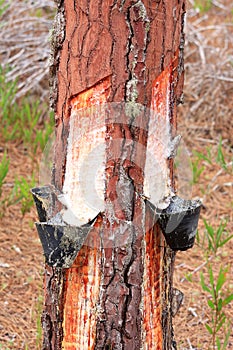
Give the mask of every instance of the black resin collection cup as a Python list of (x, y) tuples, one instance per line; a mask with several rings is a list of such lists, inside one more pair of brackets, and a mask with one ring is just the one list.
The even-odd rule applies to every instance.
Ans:
[(37, 230), (41, 241), (44, 252), (45, 259), (47, 264), (51, 266), (67, 268), (71, 266), (84, 243), (85, 240), (89, 232), (91, 227), (79, 227), (64, 225), (44, 223), (36, 223)]
[(38, 187), (31, 190), (37, 209), (40, 222), (36, 223), (37, 230), (42, 244), (46, 263), (51, 266), (58, 267), (67, 268), (71, 266), (84, 243), (92, 226), (91, 227), (92, 222), (89, 223), (80, 227), (69, 225), (63, 222), (62, 216), (58, 214), (53, 217), (53, 205), (56, 195), (51, 186), (45, 186), (43, 187)]
[(168, 207), (164, 210), (158, 213), (159, 217), (158, 221), (164, 235), (166, 241), (170, 248), (175, 251), (179, 250), (184, 251), (188, 249), (193, 247), (195, 239), (198, 223), (199, 218), (202, 204), (200, 200), (186, 200), (182, 199), (177, 196), (173, 196)]

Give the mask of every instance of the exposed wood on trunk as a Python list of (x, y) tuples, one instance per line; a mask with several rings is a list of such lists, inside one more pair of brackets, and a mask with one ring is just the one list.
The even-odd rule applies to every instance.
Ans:
[[(138, 117), (140, 128), (131, 125), (126, 112), (122, 110), (121, 123), (116, 119), (106, 124), (106, 178), (105, 211), (99, 216), (89, 237), (96, 244), (82, 247), (72, 267), (66, 271), (46, 267), (45, 309), (43, 314), (44, 326), (44, 350), (74, 349), (155, 350), (171, 350), (174, 345), (172, 330), (172, 279), (174, 254), (166, 245), (155, 219), (155, 213), (143, 196), (145, 153), (149, 120), (147, 114)], [(58, 89), (53, 95), (53, 103), (56, 113), (56, 149), (53, 182), (60, 191), (70, 189), (67, 185), (69, 149), (68, 141), (71, 134), (81, 121), (76, 118), (74, 124), (71, 123), (72, 117), (80, 108), (106, 102), (127, 102), (134, 108), (137, 102), (159, 114), (170, 131), (170, 124), (176, 125), (176, 104), (181, 99), (183, 79), (183, 30), (184, 2), (179, 0), (143, 1), (89, 1), (65, 0), (58, 2), (58, 12), (54, 34), (54, 59), (51, 70), (54, 75), (52, 86)], [(172, 176), (172, 159), (163, 163), (165, 171)], [(117, 149), (115, 140), (123, 141)], [(88, 153), (88, 145), (81, 150)], [(172, 178), (169, 186), (172, 190)], [(144, 147), (137, 147), (137, 143)]]
[[(62, 349), (66, 350), (83, 349), (93, 349), (95, 344), (97, 312), (96, 307), (99, 295), (100, 275), (100, 271), (99, 267), (100, 261), (100, 249), (84, 246), (77, 257), (71, 268), (66, 271), (65, 301), (64, 302), (64, 316), (63, 323), (64, 335), (62, 345)], [(90, 234), (94, 241), (99, 235), (99, 222), (97, 221), (94, 228)], [(97, 241), (96, 244), (98, 246)]]

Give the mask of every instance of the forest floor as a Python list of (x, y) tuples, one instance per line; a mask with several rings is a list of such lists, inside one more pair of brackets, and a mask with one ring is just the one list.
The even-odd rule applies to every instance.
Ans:
[[(216, 286), (220, 271), (225, 281), (219, 290), (219, 298), (225, 299), (233, 294), (233, 238), (218, 248), (217, 232), (221, 232), (220, 243), (233, 233), (233, 106), (233, 19), (230, 1), (221, 2), (213, 1), (195, 2), (199, 4), (212, 4), (210, 8), (199, 11), (190, 11), (188, 18), (185, 55), (186, 69), (186, 80), (184, 92), (184, 105), (178, 109), (179, 123), (178, 131), (182, 136), (185, 146), (189, 151), (192, 167), (192, 198), (202, 198), (203, 204), (197, 239), (193, 248), (185, 252), (177, 252), (174, 275), (174, 287), (184, 292), (184, 299), (181, 307), (174, 319), (174, 331), (178, 350), (214, 350), (213, 337), (207, 329), (206, 324), (213, 328), (213, 306), (209, 300), (212, 298), (201, 282), (201, 273), (206, 286), (211, 289), (211, 279)], [(40, 316), (43, 302), (43, 275), (44, 263), (41, 245), (34, 224), (38, 217), (34, 208), (22, 216), (20, 203), (5, 208), (0, 223), (0, 350), (39, 350), (41, 338)], [(6, 149), (10, 160), (10, 168), (3, 190), (7, 192), (12, 188), (16, 176), (28, 177), (37, 167), (35, 159), (40, 159), (41, 153), (32, 159), (23, 144), (16, 140), (5, 142), (0, 129), (0, 162)], [(226, 319), (217, 334), (222, 344), (219, 349), (224, 349), (223, 345), (225, 334), (229, 333), (229, 338), (225, 349), (233, 349), (233, 302), (222, 306)], [(210, 236), (207, 232), (207, 223), (210, 232), (214, 232), (213, 244), (215, 248), (210, 245)]]

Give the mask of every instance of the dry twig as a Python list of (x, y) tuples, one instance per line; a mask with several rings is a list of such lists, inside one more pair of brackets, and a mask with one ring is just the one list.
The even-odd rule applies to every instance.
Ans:
[(9, 6), (0, 19), (2, 23), (0, 34), (0, 56), (3, 67), (10, 65), (11, 69), (7, 74), (7, 80), (18, 81), (18, 91), (15, 98), (23, 96), (28, 92), (37, 92), (43, 101), (47, 94), (48, 88), (48, 82), (47, 84), (50, 51), (49, 42), (49, 37), (52, 26), (52, 20), (55, 9), (55, 5), (53, 1), (49, 0), (21, 1), (14, 1), (6, 0), (4, 5)]

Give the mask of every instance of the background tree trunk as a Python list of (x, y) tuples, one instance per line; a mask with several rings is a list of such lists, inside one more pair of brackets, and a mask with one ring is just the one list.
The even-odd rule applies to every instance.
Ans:
[[(64, 349), (68, 350), (79, 349), (170, 350), (175, 347), (172, 329), (172, 279), (174, 259), (174, 253), (165, 243), (159, 228), (155, 221), (154, 210), (143, 197), (143, 173), (145, 157), (138, 153), (138, 167), (131, 163), (118, 158), (112, 160), (114, 141), (119, 138), (139, 142), (146, 148), (148, 140), (144, 125), (148, 124), (149, 120), (141, 119), (142, 128), (129, 127), (127, 123), (118, 124), (117, 120), (106, 125), (106, 180), (105, 211), (103, 215), (99, 214), (87, 239), (96, 240), (95, 244), (83, 246), (71, 268), (65, 269), (46, 266), (45, 275), (45, 305), (42, 319), (44, 335), (43, 349)], [(53, 62), (51, 68), (52, 103), (56, 114), (56, 146), (53, 185), (62, 192), (67, 173), (67, 159), (68, 139), (71, 132), (70, 118), (81, 108), (100, 102), (123, 102), (138, 103), (159, 113), (165, 124), (176, 126), (176, 106), (181, 97), (183, 84), (183, 24), (185, 8), (184, 2), (179, 0), (133, 1), (89, 1), (66, 0), (57, 2), (58, 12), (55, 21), (53, 41)], [(107, 240), (110, 232), (114, 231), (114, 240), (124, 228), (124, 246), (101, 246), (102, 239)], [(123, 142), (119, 152), (127, 154), (127, 160), (133, 155), (137, 159), (137, 150)], [(172, 178), (172, 160), (168, 160), (165, 165), (170, 169)], [(121, 198), (116, 197), (116, 186), (120, 186)], [(134, 223), (125, 229), (122, 225), (125, 221)]]

